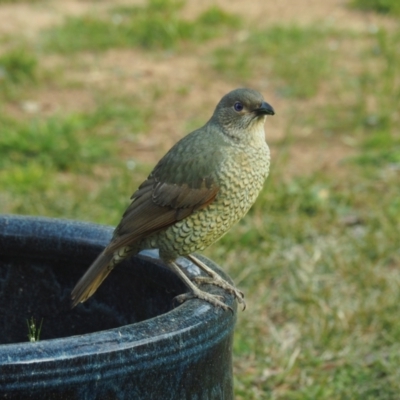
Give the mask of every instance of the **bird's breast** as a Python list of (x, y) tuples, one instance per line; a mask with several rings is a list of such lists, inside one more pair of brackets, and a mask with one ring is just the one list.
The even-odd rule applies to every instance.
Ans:
[(246, 214), (255, 201), (268, 174), (270, 161), (268, 148), (266, 144), (258, 148), (251, 148), (246, 151), (232, 150), (224, 159), (216, 170), (213, 178), (219, 187), (219, 191), (214, 201), (204, 208), (197, 211), (147, 240), (145, 244), (151, 247), (159, 247), (163, 254), (168, 256), (172, 259), (178, 255), (183, 255), (203, 250), (221, 237), (237, 222)]
[(242, 210), (245, 214), (255, 201), (260, 191), (269, 172), (270, 156), (268, 147), (264, 140), (264, 146), (248, 148), (244, 151), (238, 151), (232, 154), (231, 157), (227, 157), (220, 169), (217, 178), (220, 188), (218, 195), (217, 201), (222, 201), (225, 205), (233, 209), (240, 214), (239, 218), (243, 217)]

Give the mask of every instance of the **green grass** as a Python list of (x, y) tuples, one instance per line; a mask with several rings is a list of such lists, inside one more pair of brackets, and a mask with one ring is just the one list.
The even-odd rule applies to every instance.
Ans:
[[(364, 34), (342, 31), (322, 31), (318, 34), (315, 28), (281, 27), (273, 29), (276, 44), (263, 44), (257, 39), (266, 33), (252, 32), (238, 51), (216, 50), (224, 52), (218, 72), (222, 77), (238, 78), (245, 82), (260, 79), (263, 69), (267, 75), (280, 78), (274, 86), (289, 101), (293, 96), (295, 103), (307, 98), (309, 107), (299, 113), (292, 101), (292, 114), (287, 114), (287, 138), (274, 144), (278, 155), (264, 191), (251, 211), (247, 220), (242, 221), (234, 233), (229, 233), (221, 240), (218, 249), (211, 248), (206, 253), (222, 264), (232, 265), (231, 274), (238, 277), (245, 292), (251, 292), (252, 311), (241, 315), (235, 345), (235, 354), (239, 355), (235, 365), (236, 399), (272, 398), (277, 399), (395, 399), (400, 389), (397, 357), (400, 326), (395, 315), (399, 313), (400, 255), (398, 244), (398, 232), (400, 228), (400, 212), (398, 104), (400, 93), (399, 72), (395, 67), (400, 61), (397, 43), (399, 30), (390, 31), (383, 28), (374, 33)], [(332, 172), (301, 170), (298, 177), (286, 178), (285, 167), (291, 161), (286, 152), (304, 142), (310, 149), (322, 142), (315, 157), (322, 151), (329, 160), (329, 143), (346, 142), (356, 151), (356, 155), (348, 158), (340, 168), (347, 172), (338, 175)], [(304, 139), (293, 139), (291, 131), (307, 126), (310, 134)], [(291, 58), (300, 60), (297, 73), (283, 65), (285, 54), (288, 62)], [(321, 73), (307, 66), (309, 61), (325, 68)], [(323, 92), (324, 98), (313, 104), (310, 100)]]
[(350, 4), (354, 7), (364, 10), (370, 10), (375, 11), (380, 13), (389, 14), (397, 16), (400, 15), (400, 3), (396, 0), (352, 0)]
[[(251, 292), (249, 311), (240, 315), (234, 351), (237, 356), (236, 373), (237, 398), (250, 399), (266, 398), (301, 399), (340, 399), (389, 398), (400, 389), (398, 367), (400, 325), (395, 316), (399, 312), (400, 258), (397, 232), (400, 226), (398, 173), (387, 174), (382, 180), (381, 173), (371, 168), (369, 178), (363, 177), (367, 171), (360, 172), (357, 167), (349, 167), (347, 180), (336, 181), (329, 175), (317, 173), (282, 184), (284, 177), (277, 170), (248, 218), (240, 224), (239, 229), (245, 236), (230, 233), (222, 239), (218, 249), (211, 248), (208, 252), (214, 259), (232, 266), (231, 274), (242, 277), (241, 286), (247, 293)], [(346, 224), (346, 216), (357, 216), (356, 224)]]
[(1, 82), (8, 82), (16, 84), (26, 81), (33, 81), (35, 78), (36, 69), (37, 65), (37, 60), (35, 56), (21, 49), (15, 49), (3, 54), (0, 59)]
[[(329, 51), (327, 58), (331, 66), (321, 75), (305, 75), (301, 81), (304, 86), (304, 92), (312, 93), (313, 90), (323, 90), (325, 96), (315, 107), (313, 112), (305, 113), (301, 122), (312, 127), (313, 131), (322, 133), (327, 137), (336, 136), (347, 137), (348, 141), (360, 143), (372, 135), (394, 136), (397, 123), (397, 104), (400, 99), (400, 83), (398, 79), (398, 72), (395, 66), (400, 60), (397, 44), (400, 39), (400, 30), (395, 30), (389, 33), (386, 29), (379, 29), (375, 32), (363, 34), (343, 31), (339, 32), (332, 31), (326, 35), (318, 35), (316, 48), (329, 48), (330, 44), (335, 51)], [(289, 78), (284, 78), (287, 83)], [(296, 51), (302, 52), (301, 48)]]
[(0, 140), (0, 168), (12, 164), (25, 165), (32, 161), (46, 168), (58, 171), (81, 171), (87, 169), (93, 164), (110, 161), (111, 154), (116, 153), (116, 146), (118, 138), (115, 134), (119, 129), (119, 125), (123, 125), (123, 129), (119, 133), (122, 138), (124, 130), (137, 130), (145, 125), (145, 118), (142, 112), (137, 109), (129, 108), (124, 104), (101, 105), (95, 112), (83, 114), (73, 114), (66, 117), (56, 116), (42, 120), (38, 119), (21, 123), (11, 120), (3, 119), (3, 130)]
[[(17, 121), (3, 116), (1, 121), (2, 131), (0, 138), (0, 204), (5, 212), (61, 215), (66, 212), (76, 218), (82, 218), (82, 204), (85, 203), (85, 219), (108, 222), (112, 211), (107, 215), (101, 215), (104, 209), (119, 201), (120, 206), (115, 209), (115, 220), (119, 217), (123, 209), (127, 205), (130, 194), (122, 195), (121, 178), (126, 187), (134, 186), (135, 182), (132, 178), (132, 172), (127, 164), (120, 160), (118, 153), (130, 142), (135, 140), (134, 132), (139, 132), (147, 127), (147, 113), (132, 105), (130, 99), (114, 97), (100, 100), (95, 112), (75, 113), (65, 116), (58, 115), (45, 118), (35, 117), (28, 120)], [(121, 176), (105, 181), (98, 177), (103, 173), (114, 175), (117, 170)], [(91, 201), (100, 204), (101, 213), (96, 205), (92, 206)], [(87, 194), (81, 198), (75, 196), (79, 192)], [(140, 174), (140, 165), (134, 170)], [(74, 176), (79, 177), (78, 181), (74, 183)], [(89, 202), (86, 196), (94, 196)]]
[(74, 17), (67, 18), (64, 24), (48, 31), (45, 35), (45, 48), (51, 51), (70, 53), (81, 51), (102, 51), (115, 47), (140, 47), (146, 49), (159, 48), (164, 49), (171, 49), (188, 42), (201, 42), (226, 33), (228, 29), (238, 27), (240, 23), (239, 17), (226, 13), (214, 5), (203, 13), (195, 21), (188, 21), (179, 17), (179, 12), (182, 7), (183, 3), (179, 1), (169, 0), (150, 0), (145, 7), (117, 7), (106, 16), (102, 18), (92, 16)]
[[(210, 8), (190, 22), (181, 18), (182, 3), (153, 1), (140, 8), (116, 7), (95, 18), (87, 16), (75, 17), (47, 32), (46, 52), (40, 53), (44, 36), (37, 38), (38, 46), (12, 48), (14, 42), (4, 43), (10, 50), (0, 58), (3, 73), (0, 85), (13, 91), (13, 96), (3, 96), (0, 111), (0, 208), (2, 212), (69, 218), (116, 225), (129, 201), (129, 197), (154, 164), (135, 159), (136, 142), (141, 135), (156, 149), (171, 132), (164, 130), (172, 113), (186, 118), (173, 134), (183, 134), (184, 127), (194, 128), (205, 122), (200, 106), (211, 108), (197, 93), (186, 102), (197, 88), (214, 81), (230, 87), (245, 85), (260, 89), (268, 100), (275, 97), (280, 106), (275, 117), (267, 120), (267, 137), (273, 153), (271, 174), (259, 198), (247, 217), (205, 253), (225, 268), (245, 293), (248, 306), (245, 312), (239, 314), (234, 343), (235, 398), (239, 400), (274, 399), (321, 400), (396, 399), (400, 390), (399, 354), (400, 332), (400, 257), (399, 242), (400, 220), (400, 137), (399, 128), (400, 76), (399, 29), (379, 23), (376, 31), (354, 31), (336, 28), (324, 28), (320, 23), (307, 26), (278, 25), (261, 30), (217, 8)], [(171, 52), (167, 61), (173, 67), (176, 56), (198, 54), (202, 75), (193, 81), (154, 82), (145, 75), (128, 79), (110, 74), (101, 75), (99, 87), (82, 72), (104, 70), (102, 54), (70, 56), (73, 52), (115, 49), (132, 46), (143, 47), (161, 63), (166, 49), (179, 48), (179, 55)], [(29, 99), (40, 101), (43, 92), (50, 91), (54, 95), (60, 87), (89, 93), (95, 100), (92, 108), (54, 113), (39, 112), (34, 116), (12, 112), (20, 102)], [(333, 152), (344, 152), (340, 164), (320, 162), (330, 160)], [(282, 139), (269, 139), (268, 129), (279, 129)], [(59, 60), (56, 74), (49, 65), (54, 58)], [(168, 16), (171, 25), (157, 23)]]
[(43, 319), (41, 320), (39, 326), (33, 316), (27, 321), (28, 333), (28, 335), (27, 335), (30, 342), (37, 342), (40, 340), (40, 336), (43, 323)]
[(52, 118), (46, 121), (35, 121), (17, 126), (10, 126), (8, 130), (4, 130), (0, 143), (0, 152), (3, 156), (1, 162), (3, 167), (10, 162), (13, 163), (24, 164), (34, 161), (46, 168), (51, 168), (62, 171), (69, 170), (77, 170), (99, 160), (106, 158), (114, 142), (102, 139), (98, 144), (99, 138), (85, 137), (83, 133), (90, 127), (84, 122), (88, 122), (77, 116), (73, 116), (64, 120), (60, 120), (60, 117)]
[(214, 68), (224, 76), (228, 70), (228, 76), (246, 78), (251, 77), (256, 69), (261, 74), (272, 74), (279, 83), (279, 90), (282, 96), (310, 97), (316, 94), (322, 82), (328, 75), (332, 58), (327, 44), (330, 37), (329, 31), (313, 27), (309, 28), (275, 26), (263, 31), (251, 32), (242, 43), (235, 46), (216, 49), (214, 53)]
[(22, 48), (14, 48), (0, 55), (0, 97), (6, 98), (12, 96), (17, 90), (25, 87), (30, 84), (34, 83), (37, 79), (38, 61), (36, 57), (33, 53)]
[(362, 165), (367, 165), (380, 168), (392, 165), (393, 167), (400, 166), (400, 137), (393, 136), (387, 132), (383, 131), (378, 131), (366, 138), (362, 146), (363, 152), (355, 158), (355, 161)]

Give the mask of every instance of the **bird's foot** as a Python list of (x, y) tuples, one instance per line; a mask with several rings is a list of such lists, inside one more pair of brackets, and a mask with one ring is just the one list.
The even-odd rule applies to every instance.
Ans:
[(188, 255), (187, 257), (206, 273), (210, 276), (204, 277), (200, 276), (191, 279), (198, 284), (211, 284), (219, 287), (223, 289), (234, 296), (238, 302), (238, 303), (242, 305), (243, 312), (246, 308), (246, 304), (244, 298), (244, 293), (226, 281), (221, 276), (206, 265), (200, 260), (196, 257), (192, 255)]
[(246, 305), (243, 292), (242, 292), (235, 287), (224, 280), (216, 274), (218, 276), (214, 277), (197, 277), (192, 279), (195, 283), (200, 284), (211, 284), (219, 287), (223, 289), (234, 296), (238, 302), (238, 303), (242, 305), (244, 311), (246, 307)]
[(189, 292), (176, 296), (175, 299), (178, 303), (182, 303), (189, 299), (197, 298), (206, 301), (211, 304), (224, 310), (230, 310), (233, 314), (233, 309), (221, 300), (224, 300), (223, 296), (215, 295), (209, 293), (201, 290), (197, 287), (193, 287), (190, 292)]
[(196, 298), (206, 301), (215, 306), (220, 307), (224, 310), (230, 310), (233, 314), (233, 309), (222, 301), (225, 299), (221, 296), (211, 294), (201, 290), (189, 279), (181, 269), (174, 261), (170, 261), (167, 265), (176, 273), (185, 284), (189, 290), (189, 292), (175, 297), (175, 300), (181, 303), (189, 299)]

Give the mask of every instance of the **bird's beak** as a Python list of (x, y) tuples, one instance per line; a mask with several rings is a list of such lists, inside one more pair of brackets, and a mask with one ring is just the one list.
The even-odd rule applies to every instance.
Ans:
[(274, 110), (271, 105), (263, 101), (259, 107), (253, 110), (257, 115), (273, 115), (275, 114)]

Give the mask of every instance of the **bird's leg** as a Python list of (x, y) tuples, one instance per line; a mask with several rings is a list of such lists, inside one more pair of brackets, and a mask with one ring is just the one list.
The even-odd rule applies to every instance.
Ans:
[(243, 305), (243, 311), (246, 307), (246, 304), (244, 300), (244, 294), (234, 286), (230, 284), (225, 280), (218, 274), (210, 268), (204, 263), (196, 257), (191, 254), (185, 256), (190, 260), (206, 273), (210, 277), (196, 277), (191, 280), (196, 281), (194, 282), (201, 284), (212, 284), (221, 288), (234, 295), (238, 302), (238, 303)]
[(222, 302), (223, 298), (222, 296), (214, 295), (201, 290), (192, 282), (174, 261), (167, 262), (167, 264), (170, 269), (177, 274), (182, 281), (183, 281), (190, 291), (190, 293), (185, 293), (174, 298), (180, 303), (192, 298), (198, 298), (208, 302), (215, 306), (220, 307), (225, 310), (230, 310), (233, 314), (233, 309), (229, 306)]

